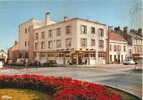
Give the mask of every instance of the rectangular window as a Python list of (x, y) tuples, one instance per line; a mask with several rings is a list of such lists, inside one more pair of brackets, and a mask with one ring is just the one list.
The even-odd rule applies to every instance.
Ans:
[(123, 55), (121, 55), (121, 61), (123, 61)]
[(117, 51), (116, 46), (115, 44), (114, 47), (114, 51)]
[(27, 46), (27, 42), (25, 40), (25, 48)]
[(118, 51), (121, 51), (121, 47), (122, 46), (118, 45)]
[(116, 50), (119, 51), (119, 45), (116, 45)]
[(110, 62), (112, 62), (112, 55), (110, 55)]
[(124, 46), (124, 51), (126, 51), (126, 46)]
[(86, 34), (87, 32), (87, 26), (85, 25), (81, 25), (81, 34)]
[(101, 27), (99, 30), (98, 28), (98, 33), (100, 37), (104, 37), (104, 31)]
[(45, 47), (45, 42), (43, 40), (41, 43), (41, 49), (44, 49)]
[(59, 57), (64, 57), (64, 54), (63, 53), (59, 53)]
[(44, 39), (45, 39), (45, 32), (41, 32), (41, 38)]
[(91, 39), (91, 46), (95, 46), (95, 39)]
[(94, 34), (95, 34), (95, 27), (91, 27), (91, 33)]
[(46, 57), (46, 53), (41, 52), (40, 55), (40, 57)]
[(112, 51), (112, 45), (110, 45), (109, 50)]
[(28, 33), (28, 31), (26, 27), (25, 29), (25, 33)]
[(81, 47), (87, 47), (87, 39), (85, 38), (81, 38)]
[(104, 48), (104, 41), (103, 40), (99, 40), (99, 48)]
[(72, 46), (72, 38), (67, 38), (65, 44), (66, 44), (66, 48), (68, 48)]
[(118, 46), (118, 51), (120, 51), (120, 47), (121, 48), (119, 44)]
[(48, 33), (48, 37), (52, 37), (52, 30), (49, 30)]
[(66, 33), (66, 34), (70, 34), (71, 32), (71, 27), (72, 29), (71, 25), (67, 25), (69, 26), (66, 26), (66, 31), (65, 29)]
[(57, 28), (56, 31), (57, 36), (60, 36), (61, 34), (61, 28)]
[(116, 55), (114, 55), (114, 61), (117, 61)]
[(124, 50), (123, 49), (121, 45), (120, 47), (120, 51)]
[(38, 48), (38, 43), (35, 43), (35, 44), (36, 45), (34, 46), (36, 51)]
[(134, 52), (138, 52), (136, 50), (136, 47), (134, 47)]
[(57, 40), (56, 42), (56, 46), (57, 48), (61, 48), (62, 47), (61, 40)]
[(88, 54), (91, 56), (89, 57), (96, 57), (96, 55), (97, 54), (93, 53)]
[(38, 33), (35, 33), (35, 39), (38, 40), (39, 36), (38, 37)]
[(53, 47), (52, 41), (48, 41), (48, 48), (52, 48), (52, 45)]

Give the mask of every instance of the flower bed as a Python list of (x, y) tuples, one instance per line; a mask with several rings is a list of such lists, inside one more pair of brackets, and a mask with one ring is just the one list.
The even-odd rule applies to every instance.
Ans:
[(52, 96), (54, 98), (51, 100), (121, 100), (121, 97), (107, 88), (101, 85), (81, 81), (72, 79), (73, 78), (61, 77), (48, 76), (32, 75), (12, 75), (8, 76), (0, 76), (0, 88), (14, 88), (27, 89), (31, 89), (44, 92)]

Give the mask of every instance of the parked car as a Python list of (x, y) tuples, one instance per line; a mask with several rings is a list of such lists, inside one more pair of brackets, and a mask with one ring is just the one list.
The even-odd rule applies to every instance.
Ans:
[(123, 64), (126, 65), (134, 65), (138, 63), (136, 62), (132, 59), (128, 60), (123, 61)]
[(51, 67), (56, 64), (57, 64), (56, 60), (48, 60), (48, 65)]

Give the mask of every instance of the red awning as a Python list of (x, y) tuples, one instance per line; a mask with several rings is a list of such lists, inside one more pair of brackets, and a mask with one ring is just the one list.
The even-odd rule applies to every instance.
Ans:
[(133, 56), (139, 57), (143, 57), (143, 54), (133, 54)]

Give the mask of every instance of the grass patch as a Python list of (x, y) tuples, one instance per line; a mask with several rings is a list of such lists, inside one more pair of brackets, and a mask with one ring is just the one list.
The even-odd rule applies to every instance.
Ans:
[(0, 100), (52, 100), (52, 97), (44, 93), (32, 90), (28, 89), (17, 89), (9, 88), (7, 89), (0, 89)]
[(109, 89), (115, 93), (121, 96), (122, 100), (141, 100), (141, 99), (133, 95), (120, 90), (108, 87), (108, 89)]

